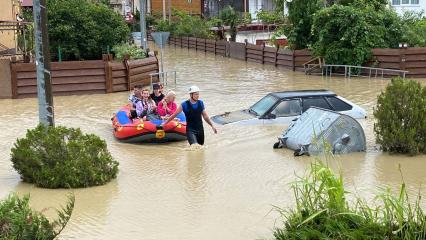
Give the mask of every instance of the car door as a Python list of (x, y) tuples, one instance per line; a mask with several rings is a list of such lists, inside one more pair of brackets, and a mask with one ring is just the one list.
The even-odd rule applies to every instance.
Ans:
[(263, 124), (290, 124), (292, 121), (294, 119), (301, 114), (302, 110), (301, 100), (297, 98), (293, 99), (285, 99), (281, 101), (277, 104), (272, 109), (269, 114), (266, 114), (264, 119), (263, 120)]
[(323, 96), (317, 96), (313, 97), (304, 97), (302, 100), (303, 112), (304, 112), (311, 107), (317, 107), (330, 110), (334, 110), (330, 104), (328, 102)]

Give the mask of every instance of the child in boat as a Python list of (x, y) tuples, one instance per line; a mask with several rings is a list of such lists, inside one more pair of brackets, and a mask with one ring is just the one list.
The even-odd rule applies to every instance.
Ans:
[(157, 107), (154, 101), (150, 98), (150, 94), (148, 89), (143, 89), (141, 92), (140, 90), (141, 98), (136, 104), (136, 109), (137, 117), (142, 119), (145, 120), (152, 117), (153, 114), (155, 114)]
[(129, 96), (128, 100), (129, 102), (131, 118), (135, 118), (137, 117), (136, 108), (136, 104), (141, 98), (141, 94), (140, 94), (142, 87), (141, 85), (135, 85), (132, 92)]
[(176, 93), (174, 91), (170, 90), (163, 99), (163, 100), (159, 102), (158, 107), (158, 113), (160, 116), (160, 117), (164, 119), (167, 118), (175, 112), (177, 108), (177, 104), (175, 102), (176, 97)]

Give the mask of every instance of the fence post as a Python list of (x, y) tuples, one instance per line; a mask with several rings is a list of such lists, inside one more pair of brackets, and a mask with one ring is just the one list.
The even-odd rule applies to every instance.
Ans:
[(406, 68), (406, 54), (407, 48), (400, 48), (399, 52), (400, 58), (400, 68), (401, 70), (405, 70)]
[(217, 40), (215, 40), (214, 45), (214, 53), (216, 56), (216, 46)]
[(247, 61), (247, 50), (248, 40), (246, 39), (244, 40), (245, 46), (245, 61)]
[(107, 55), (108, 57), (107, 56), (104, 60), (105, 72), (105, 77), (106, 93), (110, 93), (113, 92), (112, 85), (112, 70), (110, 66), (109, 67), (109, 55)]
[(18, 98), (17, 79), (17, 73), (15, 64), (12, 63), (10, 64), (11, 68), (11, 82), (12, 98), (14, 99)]
[(262, 64), (264, 64), (265, 54), (264, 56), (265, 50), (265, 42), (263, 42), (262, 45)]
[(277, 63), (278, 51), (278, 47), (275, 48), (275, 53), (274, 66), (277, 67)]
[(292, 70), (295, 71), (296, 70), (295, 61), (296, 57), (295, 50), (292, 50)]

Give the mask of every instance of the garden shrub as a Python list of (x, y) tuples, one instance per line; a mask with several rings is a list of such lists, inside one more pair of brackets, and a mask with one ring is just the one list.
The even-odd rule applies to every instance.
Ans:
[(29, 183), (33, 183), (40, 187), (51, 188), (75, 188), (93, 186), (105, 184), (117, 176), (118, 168), (118, 162), (114, 161), (107, 148), (106, 142), (93, 134), (83, 134), (80, 129), (61, 127), (48, 127), (40, 125), (34, 129), (28, 130), (25, 138), (18, 139), (11, 151), (11, 158), (14, 168), (20, 175), (22, 180)]
[(87, 0), (48, 0), (49, 41), (52, 57), (56, 55), (58, 47), (61, 47), (62, 53), (62, 60), (96, 60), (101, 59), (102, 53), (106, 52), (107, 48), (125, 41), (129, 38), (130, 29), (124, 21), (123, 17), (107, 6), (103, 4), (97, 4)]
[(382, 150), (397, 153), (406, 153), (412, 155), (420, 153), (426, 153), (426, 87), (422, 87), (418, 82), (411, 80), (405, 80), (401, 78), (394, 78), (391, 83), (387, 86), (385, 91), (378, 96), (377, 106), (374, 110), (374, 115), (377, 121), (374, 125), (374, 130), (376, 134), (376, 142), (382, 146)]
[(51, 240), (58, 236), (65, 227), (69, 220), (73, 211), (75, 198), (73, 196), (69, 198), (67, 205), (59, 211), (57, 211), (59, 218), (51, 223), (42, 213), (32, 210), (29, 206), (29, 197), (28, 195), (22, 198), (19, 197), (15, 194), (11, 194), (4, 200), (0, 201), (0, 240), (12, 239), (21, 240)]
[(114, 46), (113, 49), (112, 49), (115, 54), (116, 61), (117, 60), (122, 62), (126, 54), (127, 55), (128, 55), (130, 59), (142, 59), (146, 57), (146, 52), (141, 48), (135, 45), (130, 45), (132, 44), (124, 43), (126, 44), (122, 44)]

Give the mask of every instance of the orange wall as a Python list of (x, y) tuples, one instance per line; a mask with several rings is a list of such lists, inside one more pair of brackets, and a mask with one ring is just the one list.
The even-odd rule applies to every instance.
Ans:
[[(186, 13), (201, 15), (201, 0), (192, 0), (192, 3), (188, 3), (188, 0), (171, 0), (172, 4), (172, 8), (179, 9), (177, 10), (188, 12)], [(161, 13), (162, 13), (163, 5), (163, 0), (151, 0), (151, 6), (152, 12)], [(166, 6), (166, 14), (168, 14), (168, 4), (169, 0), (165, 0)]]

